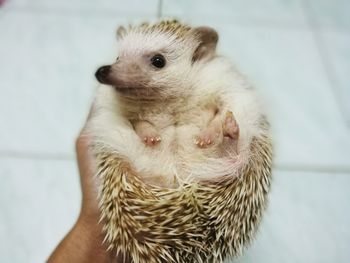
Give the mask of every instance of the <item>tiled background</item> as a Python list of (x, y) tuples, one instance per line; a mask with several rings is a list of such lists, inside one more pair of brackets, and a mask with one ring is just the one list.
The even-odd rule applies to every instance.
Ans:
[(0, 223), (0, 262), (43, 262), (72, 225), (78, 213), (81, 198), (74, 154), (74, 140), (83, 122), (97, 84), (93, 76), (97, 66), (112, 61), (115, 48), (114, 33), (117, 25), (163, 17), (176, 17), (196, 25), (211, 25), (220, 32), (220, 52), (229, 55), (256, 86), (267, 107), (274, 130), (276, 153), (275, 177), (268, 211), (256, 241), (237, 262), (349, 263), (350, 250), (350, 80), (350, 0), (183, 0), (179, 1), (163, 0), (103, 0), (7, 0), (0, 10)]

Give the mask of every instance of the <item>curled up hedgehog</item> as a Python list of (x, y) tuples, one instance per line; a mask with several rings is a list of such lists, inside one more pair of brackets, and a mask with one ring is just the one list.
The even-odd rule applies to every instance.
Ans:
[(266, 206), (271, 179), (272, 149), (269, 125), (253, 90), (244, 77), (238, 73), (228, 60), (215, 52), (219, 36), (214, 29), (207, 27), (193, 27), (174, 21), (162, 21), (152, 24), (144, 24), (127, 28), (120, 27), (117, 32), (119, 55), (113, 64), (99, 68), (96, 73), (97, 80), (103, 84), (98, 88), (95, 103), (95, 110), (89, 128), (93, 136), (93, 150), (97, 158), (98, 175), (101, 179), (100, 194), (100, 208), (105, 240), (120, 262), (148, 263), (165, 262), (223, 262), (227, 259), (237, 256), (254, 237)]

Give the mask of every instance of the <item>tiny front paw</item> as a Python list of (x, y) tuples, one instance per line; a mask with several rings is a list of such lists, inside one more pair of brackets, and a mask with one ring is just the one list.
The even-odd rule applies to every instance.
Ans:
[(161, 137), (158, 135), (147, 135), (142, 138), (142, 139), (145, 145), (150, 146), (154, 146), (161, 142)]
[(206, 148), (210, 146), (216, 142), (220, 137), (220, 132), (218, 132), (213, 129), (208, 129), (201, 131), (200, 134), (195, 137), (194, 142), (198, 147), (202, 148)]

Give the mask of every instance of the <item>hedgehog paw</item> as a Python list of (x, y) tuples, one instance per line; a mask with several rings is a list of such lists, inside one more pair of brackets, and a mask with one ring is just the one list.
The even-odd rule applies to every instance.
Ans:
[(160, 136), (156, 134), (151, 134), (153, 135), (145, 135), (141, 138), (143, 142), (146, 146), (154, 146), (161, 142), (161, 138)]
[(220, 132), (216, 131), (218, 130), (211, 127), (206, 128), (208, 129), (203, 130), (195, 137), (194, 142), (199, 148), (206, 148), (214, 144), (215, 144), (216, 141), (220, 139)]
[(135, 121), (133, 124), (134, 128), (136, 133), (142, 141), (146, 146), (154, 146), (160, 143), (161, 139), (160, 134), (159, 136), (158, 132), (152, 124), (147, 121)]
[(239, 127), (237, 122), (232, 112), (231, 111), (227, 111), (226, 114), (223, 124), (223, 135), (226, 137), (228, 137), (234, 140), (237, 140), (239, 137)]

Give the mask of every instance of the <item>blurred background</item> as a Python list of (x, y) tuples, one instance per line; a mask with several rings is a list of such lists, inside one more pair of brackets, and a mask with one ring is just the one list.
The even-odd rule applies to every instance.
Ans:
[(74, 141), (86, 117), (97, 83), (93, 76), (98, 66), (114, 61), (116, 54), (115, 31), (118, 25), (153, 20), (162, 17), (174, 17), (194, 25), (208, 25), (217, 29), (220, 35), (219, 51), (231, 58), (238, 67), (254, 84), (264, 101), (272, 123), (276, 152), (274, 178), (269, 207), (256, 240), (236, 262), (344, 263), (350, 260), (350, 80), (350, 0), (223, 0), (219, 1), (199, 0), (186, 1), (156, 0), (68, 0), (1, 0), (0, 17), (0, 262), (43, 262), (74, 223), (79, 212), (81, 195), (74, 151)]

